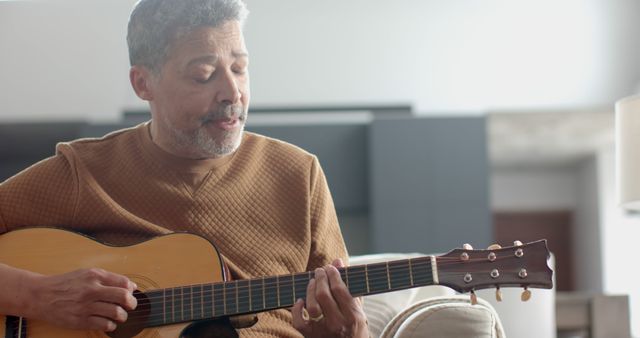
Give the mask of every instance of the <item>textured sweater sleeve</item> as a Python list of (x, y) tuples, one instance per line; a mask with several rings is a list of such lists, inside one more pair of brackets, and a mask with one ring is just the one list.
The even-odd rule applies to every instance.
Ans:
[(50, 226), (63, 226), (72, 224), (77, 194), (77, 181), (75, 173), (71, 165), (64, 155), (56, 155), (35, 164), (0, 184), (0, 231), (5, 232), (21, 227)]
[(310, 206), (311, 238), (311, 250), (307, 270), (309, 271), (318, 267), (331, 263), (334, 259), (341, 258), (347, 264), (348, 255), (338, 222), (334, 204), (327, 183), (325, 176), (316, 157), (314, 157), (311, 172)]

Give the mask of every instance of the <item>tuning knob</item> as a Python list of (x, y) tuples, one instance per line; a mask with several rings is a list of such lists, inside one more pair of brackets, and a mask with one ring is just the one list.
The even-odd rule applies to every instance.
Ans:
[(477, 296), (474, 291), (471, 291), (470, 296), (470, 301), (472, 305), (476, 305), (478, 303), (477, 298)]
[(497, 250), (502, 248), (501, 245), (497, 244), (493, 244), (491, 245), (486, 249), (489, 250)]
[(464, 245), (463, 243), (463, 249), (468, 250), (473, 250), (473, 248), (469, 243), (465, 243)]
[(524, 302), (528, 302), (526, 301), (530, 300), (532, 294), (530, 290), (526, 287), (525, 288), (521, 295), (521, 300)]
[(502, 302), (502, 295), (501, 291), (499, 287), (497, 287), (496, 290), (496, 299), (498, 302)]
[(514, 246), (523, 246), (523, 243), (521, 241), (517, 240), (515, 241), (514, 242)]

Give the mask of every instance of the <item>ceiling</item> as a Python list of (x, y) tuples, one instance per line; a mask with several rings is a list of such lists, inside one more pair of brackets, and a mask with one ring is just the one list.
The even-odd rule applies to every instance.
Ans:
[(580, 111), (555, 111), (519, 113), (499, 112), (488, 114), (488, 133), (490, 158), (492, 167), (568, 166), (594, 153), (600, 148), (614, 143), (614, 114), (611, 108)]

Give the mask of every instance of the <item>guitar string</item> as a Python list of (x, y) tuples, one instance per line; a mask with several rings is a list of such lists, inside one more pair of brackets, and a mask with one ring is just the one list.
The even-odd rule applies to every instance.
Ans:
[[(234, 284), (228, 289), (243, 288), (249, 288), (250, 280), (252, 285), (255, 281), (260, 286), (264, 285), (265, 288), (276, 288), (284, 283), (289, 284), (293, 284), (296, 277), (300, 277), (309, 278), (308, 275), (314, 273), (311, 270), (310, 272), (266, 277), (262, 278), (246, 279), (230, 281), (221, 281), (210, 283), (204, 283), (150, 290), (146, 290), (147, 293), (155, 293), (164, 290), (183, 290), (187, 288), (200, 288), (206, 286), (211, 286), (218, 285), (222, 286), (219, 290), (221, 293), (225, 285), (229, 285)], [(407, 261), (393, 261), (389, 263), (389, 273), (392, 274), (399, 272), (411, 272)], [(366, 265), (369, 277), (374, 276), (373, 274), (378, 273), (385, 277), (387, 273), (386, 263), (374, 263)], [(424, 260), (424, 262), (411, 263), (412, 267), (419, 264), (430, 268), (427, 273), (431, 273), (431, 265), (430, 260)], [(146, 297), (152, 300), (162, 299), (168, 296), (159, 295), (158, 296)], [(351, 269), (356, 268), (363, 268), (364, 270), (365, 265), (348, 267)], [(455, 274), (462, 272), (468, 272), (468, 270), (461, 269), (461, 271), (451, 272)], [(438, 264), (439, 267), (452, 265), (447, 263), (443, 264)], [(364, 274), (364, 271), (353, 271), (350, 273), (355, 273)], [(448, 273), (446, 272), (438, 271), (439, 276)], [(467, 262), (455, 263), (462, 266)], [(391, 265), (398, 262), (402, 262), (403, 266), (399, 264)], [(481, 271), (475, 270), (479, 273), (488, 271)], [(248, 284), (238, 286), (239, 283)], [(307, 284), (309, 279), (306, 279)], [(408, 279), (411, 277), (405, 277)]]
[[(238, 314), (248, 312), (260, 312), (269, 309), (287, 307), (294, 304), (295, 294), (291, 293), (291, 303), (285, 306), (275, 306), (277, 299), (269, 298), (273, 305), (265, 306), (258, 309), (253, 309), (252, 296), (247, 294), (248, 286), (242, 286), (237, 288), (240, 292), (236, 295), (235, 289), (231, 289), (231, 297), (226, 296), (222, 289), (215, 292), (211, 291), (204, 292), (205, 300), (196, 303), (195, 311), (190, 310), (191, 306), (181, 301), (181, 306), (173, 306), (178, 304), (171, 304), (171, 311), (168, 312), (164, 305), (160, 307), (164, 310), (156, 315), (164, 317), (165, 313), (171, 313), (173, 317), (178, 312), (184, 314), (185, 309), (194, 317), (194, 313), (200, 313), (202, 317), (202, 308), (206, 308), (205, 313), (208, 313), (210, 308), (212, 316), (220, 317)], [(396, 291), (401, 289), (425, 286), (433, 284), (431, 278), (422, 280), (418, 283), (411, 284), (409, 278), (402, 280), (395, 280), (396, 284), (400, 283), (401, 287), (396, 287)], [(377, 282), (381, 280), (374, 280), (369, 282), (369, 286), (375, 290), (372, 292), (364, 292), (364, 294), (370, 294), (379, 291), (385, 292), (389, 291), (387, 281)], [(520, 287), (526, 286), (530, 283), (522, 282), (498, 282), (489, 284), (491, 286), (482, 288), (489, 288), (503, 284), (516, 284)], [(225, 295), (231, 307), (235, 310), (222, 310), (222, 314), (216, 314), (224, 304), (219, 304), (225, 301)], [(202, 294), (197, 291), (188, 296), (195, 295), (196, 299)], [(134, 310), (131, 318), (134, 318), (138, 312)], [(144, 317), (153, 317), (148, 315), (144, 315)], [(287, 287), (292, 284), (287, 283)], [(241, 291), (245, 295), (240, 295)], [(194, 304), (190, 300), (188, 303)], [(162, 319), (160, 323), (165, 322)], [(306, 294), (306, 286), (304, 291)]]

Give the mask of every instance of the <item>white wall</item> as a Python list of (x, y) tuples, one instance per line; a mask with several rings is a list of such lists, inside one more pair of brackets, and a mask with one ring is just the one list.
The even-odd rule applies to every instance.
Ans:
[(538, 168), (493, 168), (491, 175), (491, 206), (493, 211), (533, 211), (556, 210), (573, 210), (577, 204), (576, 171), (575, 167), (540, 167)]
[(637, 284), (640, 279), (640, 270), (638, 269), (637, 256), (638, 239), (640, 238), (640, 215), (631, 216), (626, 214), (617, 204), (615, 190), (615, 153), (613, 145), (602, 149), (598, 154), (597, 163), (599, 174), (599, 188), (601, 192), (599, 202), (602, 211), (601, 216), (603, 283), (605, 292), (613, 294), (626, 294), (630, 296), (632, 332), (634, 337), (640, 337), (640, 289)]
[(127, 53), (125, 37), (126, 33), (127, 15), (134, 1), (104, 1), (69, 0), (50, 2), (0, 2), (0, 121), (45, 119), (50, 120), (91, 119), (116, 119), (120, 114), (122, 106), (129, 94)]
[[(608, 105), (616, 99), (629, 93), (640, 80), (640, 2), (633, 0), (481, 0), (396, 0), (392, 1), (372, 0), (247, 0), (251, 13), (246, 34), (251, 55), (252, 91), (255, 105), (319, 104), (412, 103), (419, 111), (433, 114), (506, 109), (510, 110)], [(145, 107), (131, 92), (128, 85), (125, 28), (132, 0), (59, 0), (39, 2), (0, 2), (0, 121), (15, 120), (88, 118), (94, 120), (116, 120), (125, 107)]]

